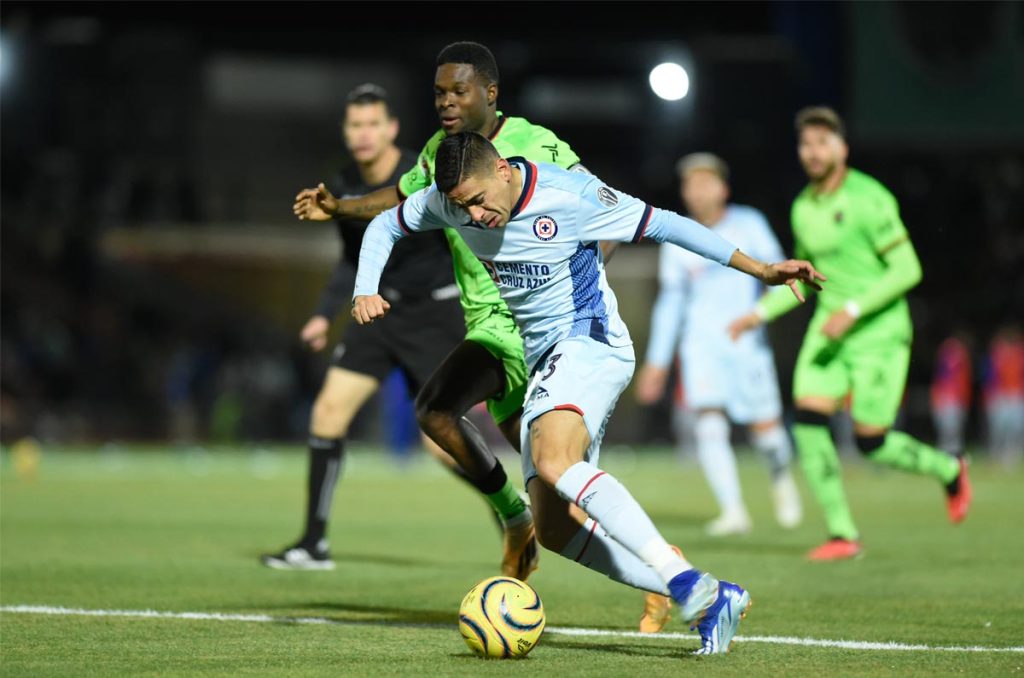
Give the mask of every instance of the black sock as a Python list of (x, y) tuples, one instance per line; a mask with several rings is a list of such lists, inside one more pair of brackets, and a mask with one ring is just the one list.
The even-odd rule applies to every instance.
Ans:
[(957, 475), (955, 479), (948, 484), (944, 486), (945, 491), (947, 495), (951, 497), (958, 493), (960, 489), (961, 472)]
[(309, 440), (310, 459), (305, 533), (300, 543), (308, 548), (315, 547), (318, 542), (325, 537), (327, 521), (329, 517), (335, 486), (340, 476), (343, 452), (343, 439), (327, 439), (311, 436)]
[[(506, 473), (499, 462), (494, 467), (480, 483), (472, 479), (460, 466), (453, 466), (448, 468), (454, 475), (467, 484), (483, 494), (491, 494), (500, 490), (504, 485), (507, 480)], [(504, 525), (500, 517), (492, 507), (488, 504), (488, 511), (494, 520), (498, 528), (499, 532), (504, 533)]]

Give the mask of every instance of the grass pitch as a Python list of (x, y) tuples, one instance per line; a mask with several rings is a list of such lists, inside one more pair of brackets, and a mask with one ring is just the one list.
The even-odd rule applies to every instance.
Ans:
[[(17, 474), (5, 450), (0, 489), (0, 665), (3, 675), (519, 675), (656, 676), (695, 671), (710, 675), (831, 675), (1024, 674), (1024, 652), (902, 651), (799, 646), (741, 639), (727, 657), (694, 658), (699, 639), (571, 636), (548, 632), (525, 661), (483, 661), (470, 654), (457, 631), (456, 614), (460, 598), (476, 582), (495, 573), (501, 550), (497, 531), (481, 500), (426, 458), (400, 468), (380, 452), (358, 448), (350, 457), (336, 497), (331, 537), (338, 569), (332, 572), (279, 572), (258, 565), (258, 553), (279, 548), (297, 536), (302, 518), (306, 456), (298, 447), (266, 450), (104, 450), (45, 450), (35, 477)], [(739, 637), (790, 637), (945, 646), (1017, 647), (1024, 645), (1024, 477), (979, 463), (972, 467), (977, 502), (965, 524), (953, 527), (946, 520), (941, 490), (935, 483), (851, 462), (846, 469), (847, 488), (868, 549), (863, 559), (835, 564), (808, 564), (801, 556), (825, 536), (822, 520), (805, 491), (806, 520), (796, 531), (782, 531), (772, 521), (766, 474), (753, 457), (741, 464), (744, 487), (756, 526), (750, 537), (717, 540), (702, 536), (701, 525), (715, 513), (699, 469), (679, 463), (666, 451), (609, 448), (601, 462), (630, 488), (671, 542), (678, 543), (697, 566), (748, 587), (755, 603)], [(543, 598), (549, 627), (634, 630), (641, 610), (641, 595), (546, 551), (531, 582)], [(9, 610), (18, 605), (270, 616), (270, 621), (25, 614)], [(322, 617), (333, 624), (289, 623), (293, 617)], [(687, 631), (674, 619), (670, 631)]]

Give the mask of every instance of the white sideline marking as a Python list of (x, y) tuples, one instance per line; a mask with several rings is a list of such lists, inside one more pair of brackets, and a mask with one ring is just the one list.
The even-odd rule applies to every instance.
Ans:
[[(257, 614), (240, 614), (197, 612), (167, 612), (151, 610), (113, 610), (70, 608), (55, 606), (21, 605), (0, 606), (0, 612), (49, 615), (144, 618), (298, 624), (350, 626), (365, 626), (376, 622), (335, 620), (321, 617), (292, 617)], [(744, 642), (820, 647), (859, 650), (898, 651), (967, 652), (1024, 653), (1024, 646), (1000, 647), (968, 646), (936, 646), (890, 642), (835, 640), (778, 636), (736, 636), (734, 640)], [(565, 627), (547, 627), (546, 633), (569, 636), (633, 638), (650, 640), (663, 639), (696, 640), (696, 634), (674, 633), (645, 634), (634, 631), (627, 631)], [(445, 628), (435, 624), (404, 624), (408, 626)]]

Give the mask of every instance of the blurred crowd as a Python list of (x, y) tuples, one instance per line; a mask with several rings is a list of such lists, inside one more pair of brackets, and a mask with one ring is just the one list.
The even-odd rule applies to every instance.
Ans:
[[(968, 430), (974, 418), (991, 454), (1005, 465), (1017, 465), (1024, 456), (1024, 337), (1018, 324), (1009, 324), (999, 328), (983, 352), (976, 351), (971, 332), (961, 331), (943, 341), (936, 354), (935, 372), (930, 391), (932, 412), (940, 446), (954, 454), (963, 451)], [(975, 398), (975, 392), (980, 392), (981, 399)]]

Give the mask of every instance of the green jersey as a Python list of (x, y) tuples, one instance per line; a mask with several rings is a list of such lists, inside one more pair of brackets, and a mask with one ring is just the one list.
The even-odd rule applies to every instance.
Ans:
[[(909, 329), (910, 319), (905, 294), (884, 295), (888, 280), (903, 272), (889, 271), (893, 263), (889, 253), (905, 243), (912, 256), (908, 232), (900, 217), (897, 200), (879, 181), (851, 167), (839, 188), (830, 194), (817, 194), (809, 185), (798, 195), (792, 206), (791, 219), (797, 257), (809, 259), (828, 279), (818, 297), (817, 313), (831, 313), (852, 300), (862, 307), (865, 319), (882, 320)], [(760, 303), (768, 319), (774, 318), (795, 306), (796, 302), (789, 290), (782, 288), (766, 296)]]
[[(523, 118), (502, 116), (499, 111), (499, 124), (489, 138), (502, 158), (521, 156), (536, 162), (551, 162), (566, 169), (578, 164), (580, 160), (570, 147), (550, 131)], [(504, 313), (509, 313), (490, 275), (454, 229), (444, 229), (452, 252), (456, 282), (459, 287), (467, 327), (470, 331), (494, 312), (496, 306)], [(403, 197), (430, 186), (433, 181), (436, 153), (440, 144), (447, 135), (443, 130), (438, 130), (427, 142), (419, 156), (417, 164), (401, 177), (397, 188)]]

